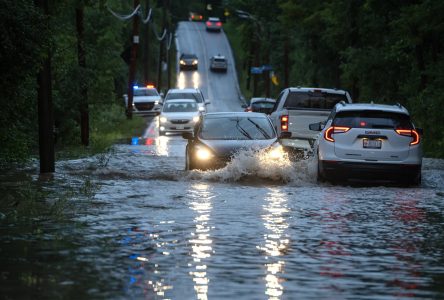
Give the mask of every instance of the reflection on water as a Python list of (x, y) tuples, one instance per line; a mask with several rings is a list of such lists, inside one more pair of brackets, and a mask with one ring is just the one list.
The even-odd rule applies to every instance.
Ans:
[(209, 185), (205, 184), (195, 184), (189, 194), (194, 201), (190, 202), (190, 207), (196, 214), (194, 218), (195, 229), (189, 242), (192, 247), (191, 257), (192, 255), (192, 261), (188, 266), (195, 269), (189, 272), (194, 282), (194, 288), (196, 292), (197, 299), (208, 300), (208, 294), (209, 280), (207, 274), (207, 267), (206, 262), (211, 256), (213, 251), (212, 247), (211, 232), (211, 227), (209, 224), (212, 207), (211, 199), (214, 197), (209, 190)]
[(267, 272), (265, 277), (266, 285), (265, 293), (268, 297), (268, 299), (280, 299), (283, 293), (284, 289), (281, 283), (283, 279), (280, 277), (284, 271), (285, 261), (279, 258), (285, 254), (289, 246), (289, 239), (285, 232), (289, 225), (287, 224), (286, 215), (288, 213), (287, 202), (287, 198), (282, 192), (277, 189), (272, 189), (266, 198), (263, 207), (264, 212), (262, 216), (265, 228), (269, 232), (264, 235), (265, 245), (258, 248), (265, 253), (265, 258), (268, 262), (265, 266)]
[(177, 86), (179, 89), (192, 88), (199, 88), (201, 83), (200, 76), (200, 75), (197, 71), (189, 72), (185, 72), (181, 71), (179, 74), (177, 81)]
[(198, 87), (199, 89), (200, 83), (200, 76), (198, 72), (194, 72), (192, 76), (193, 87), (197, 89)]

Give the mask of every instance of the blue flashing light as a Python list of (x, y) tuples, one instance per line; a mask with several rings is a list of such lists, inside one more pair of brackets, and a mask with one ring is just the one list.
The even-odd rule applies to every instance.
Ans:
[(138, 137), (132, 137), (131, 144), (132, 145), (138, 145), (139, 139)]
[(133, 86), (134, 89), (138, 89), (138, 86), (136, 85)]

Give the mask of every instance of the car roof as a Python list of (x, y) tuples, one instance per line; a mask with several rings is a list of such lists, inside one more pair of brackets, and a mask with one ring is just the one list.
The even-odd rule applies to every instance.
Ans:
[(174, 103), (181, 102), (179, 103), (185, 102), (196, 103), (196, 101), (192, 99), (170, 99), (172, 100), (168, 100), (167, 103)]
[(407, 109), (401, 105), (400, 104), (390, 105), (385, 104), (365, 103), (348, 103), (343, 102), (336, 104), (336, 110), (337, 112), (342, 111), (353, 111), (368, 110), (383, 111), (396, 113), (400, 113), (404, 114), (409, 115), (409, 113)]
[(210, 118), (229, 117), (257, 117), (268, 118), (265, 114), (261, 113), (253, 112), (216, 112), (214, 113), (207, 113), (203, 116), (206, 118)]
[(263, 97), (255, 97), (250, 99), (250, 104), (256, 102), (266, 102), (275, 103), (276, 101), (276, 99)]
[(200, 90), (199, 89), (191, 88), (186, 88), (184, 89), (172, 89), (168, 90), (167, 94), (168, 93), (200, 93)]
[(182, 52), (181, 57), (197, 57), (197, 55), (192, 53), (183, 53)]
[(347, 91), (339, 89), (329, 88), (325, 88), (307, 87), (289, 87), (288, 89), (292, 92), (302, 91), (303, 92), (313, 92), (318, 91), (330, 93), (335, 94), (343, 94), (348, 93)]

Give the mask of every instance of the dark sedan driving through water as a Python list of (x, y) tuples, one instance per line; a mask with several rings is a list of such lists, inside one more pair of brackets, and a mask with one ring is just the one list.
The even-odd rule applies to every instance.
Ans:
[(240, 151), (245, 150), (262, 151), (266, 149), (266, 156), (271, 159), (278, 159), (284, 155), (283, 147), (277, 142), (281, 138), (288, 138), (289, 132), (282, 132), (283, 136), (278, 137), (268, 116), (261, 113), (233, 112), (227, 112), (223, 113), (210, 113), (203, 115), (201, 122), (197, 124), (194, 132), (186, 132), (181, 135), (188, 140), (186, 148), (186, 170), (200, 169), (202, 170), (222, 168)]

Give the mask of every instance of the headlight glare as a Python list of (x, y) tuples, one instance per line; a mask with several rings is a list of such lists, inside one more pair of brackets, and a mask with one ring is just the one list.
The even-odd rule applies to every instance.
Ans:
[(213, 156), (213, 155), (210, 150), (204, 147), (198, 147), (196, 153), (196, 158), (200, 160), (208, 160), (212, 158)]
[(268, 151), (268, 156), (272, 159), (278, 159), (283, 158), (285, 153), (283, 147), (281, 145), (277, 145), (270, 149), (269, 153)]
[(168, 121), (166, 117), (160, 117), (160, 119), (159, 119), (161, 123), (166, 123)]
[(193, 116), (193, 122), (196, 123), (200, 120), (200, 117), (199, 116), (195, 116), (194, 118)]

